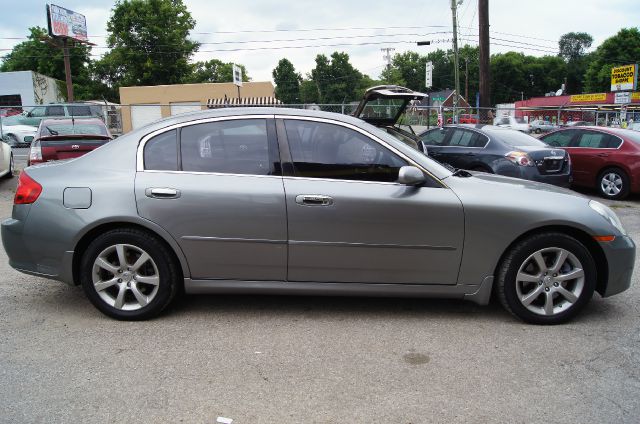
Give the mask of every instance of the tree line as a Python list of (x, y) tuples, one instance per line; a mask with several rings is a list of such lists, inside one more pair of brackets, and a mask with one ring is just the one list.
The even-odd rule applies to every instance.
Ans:
[[(118, 87), (131, 86), (232, 81), (232, 63), (216, 59), (192, 62), (193, 55), (200, 49), (200, 44), (188, 38), (196, 23), (182, 0), (117, 0), (107, 24), (106, 54), (94, 60), (94, 47), (79, 44), (70, 49), (73, 80), (76, 99), (104, 99), (115, 102), (119, 100)], [(567, 33), (559, 41), (559, 54), (537, 57), (518, 52), (499, 53), (491, 56), (492, 103), (503, 103), (557, 91), (564, 83), (568, 94), (608, 91), (610, 72), (613, 66), (636, 63), (640, 60), (640, 31), (636, 28), (621, 30), (588, 54), (594, 39), (587, 33)], [(336, 51), (330, 55), (318, 54), (315, 59), (315, 67), (303, 77), (288, 59), (282, 58), (272, 73), (276, 88), (276, 95), (284, 104), (303, 103), (345, 103), (359, 100), (366, 88), (381, 84), (396, 84), (420, 91), (425, 91), (425, 64), (429, 61), (434, 63), (432, 91), (454, 87), (453, 50), (438, 49), (425, 55), (410, 51), (395, 55), (390, 65), (375, 79), (361, 72), (351, 64), (348, 54)], [(25, 42), (17, 44), (2, 60), (0, 71), (31, 70), (64, 81), (63, 55), (60, 49), (44, 42), (46, 29), (34, 26)], [(460, 49), (461, 94), (468, 92), (469, 102), (473, 105), (478, 86), (478, 47), (466, 45)], [(240, 64), (245, 82), (250, 80), (246, 67)]]

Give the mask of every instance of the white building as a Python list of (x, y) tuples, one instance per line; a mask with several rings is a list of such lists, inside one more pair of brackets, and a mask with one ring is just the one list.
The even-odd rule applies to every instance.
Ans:
[(35, 105), (62, 102), (66, 101), (66, 83), (32, 71), (18, 71), (16, 72), (0, 72), (0, 107), (5, 106), (21, 106), (27, 108)]

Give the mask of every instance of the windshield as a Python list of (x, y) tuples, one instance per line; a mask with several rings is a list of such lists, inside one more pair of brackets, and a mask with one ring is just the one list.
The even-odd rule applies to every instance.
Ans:
[(514, 130), (485, 126), (482, 130), (512, 147), (527, 146), (542, 147), (547, 147), (547, 144), (531, 136), (518, 131)]
[(70, 124), (48, 123), (43, 125), (41, 137), (47, 136), (70, 135), (91, 135), (108, 136), (107, 130), (104, 126), (96, 124), (75, 124), (77, 125)]
[(6, 126), (19, 125), (21, 124), (21, 121), (22, 115), (18, 114), (17, 115), (13, 115), (8, 117), (3, 117), (2, 120), (2, 126)]

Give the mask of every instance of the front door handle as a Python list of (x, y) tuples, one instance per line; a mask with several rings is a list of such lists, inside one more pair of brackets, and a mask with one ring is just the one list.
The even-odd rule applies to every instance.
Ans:
[(607, 157), (610, 155), (607, 153), (598, 153), (597, 156), (602, 157)]
[(309, 206), (329, 206), (333, 204), (333, 198), (323, 195), (298, 195), (295, 199), (296, 203), (300, 205)]
[(172, 199), (179, 198), (181, 194), (180, 190), (172, 188), (145, 188), (145, 195), (150, 198), (167, 199)]

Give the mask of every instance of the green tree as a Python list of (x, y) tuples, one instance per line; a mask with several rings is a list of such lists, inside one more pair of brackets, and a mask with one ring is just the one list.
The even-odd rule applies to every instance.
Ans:
[(427, 60), (426, 56), (421, 56), (417, 53), (412, 51), (408, 51), (403, 53), (394, 55), (391, 67), (385, 69), (381, 74), (381, 78), (391, 84), (401, 85), (416, 91), (424, 89), (425, 85), (425, 68)]
[(272, 75), (276, 84), (275, 93), (276, 97), (285, 104), (294, 104), (300, 102), (300, 85), (302, 78), (300, 74), (296, 72), (292, 63), (288, 59), (284, 58), (278, 62), (277, 67), (273, 70)]
[(107, 43), (111, 50), (96, 65), (97, 76), (114, 89), (118, 86), (175, 84), (183, 82), (192, 72), (193, 66), (189, 64), (189, 60), (198, 47), (198, 43), (188, 39), (189, 33), (195, 26), (195, 21), (181, 0), (118, 0), (115, 5), (107, 25), (108, 33)]
[[(203, 62), (197, 62), (191, 65), (192, 68), (191, 73), (184, 78), (183, 82), (188, 83), (210, 83), (233, 82), (233, 62), (223, 62), (217, 59), (213, 59)], [(250, 81), (245, 65), (237, 64), (235, 65), (242, 69), (242, 78), (244, 82)]]
[[(4, 72), (11, 71), (34, 71), (65, 82), (65, 75), (63, 53), (61, 49), (44, 40), (48, 37), (46, 29), (39, 27), (31, 27), (27, 40), (16, 45), (9, 54), (5, 56), (0, 67), (0, 71)], [(91, 59), (90, 58), (91, 48), (85, 45), (78, 44), (70, 48), (70, 58), (71, 70), (74, 86), (75, 97), (79, 99), (89, 99), (94, 91), (93, 82), (90, 77)]]
[(311, 79), (309, 74), (309, 78), (302, 80), (300, 84), (300, 103), (320, 103), (319, 97), (318, 90), (316, 83)]
[(500, 103), (511, 102), (525, 98), (540, 96), (551, 90), (556, 91), (560, 86), (566, 74), (566, 65), (563, 59), (557, 56), (547, 56), (539, 57), (529, 56), (516, 52), (509, 52), (502, 54), (496, 54), (491, 57), (491, 70), (493, 103)]
[(563, 58), (567, 63), (566, 70), (566, 76), (567, 80), (566, 91), (569, 93), (579, 93), (583, 92), (584, 75), (587, 69), (590, 58), (586, 51), (592, 45), (593, 37), (587, 33), (581, 32), (570, 32), (561, 36), (559, 43), (559, 56)]
[(622, 29), (615, 35), (607, 39), (596, 49), (591, 58), (585, 76), (585, 90), (588, 92), (601, 92), (610, 90), (611, 70), (613, 67), (628, 64), (636, 64), (640, 59), (640, 30), (637, 28), (630, 28), (626, 29)]
[(348, 54), (341, 52), (334, 52), (329, 60), (325, 55), (320, 54), (316, 58), (316, 67), (310, 72), (310, 78), (315, 83), (318, 94), (317, 102), (324, 103), (343, 103), (358, 100), (357, 91), (359, 84), (363, 77), (361, 73), (350, 64)]

